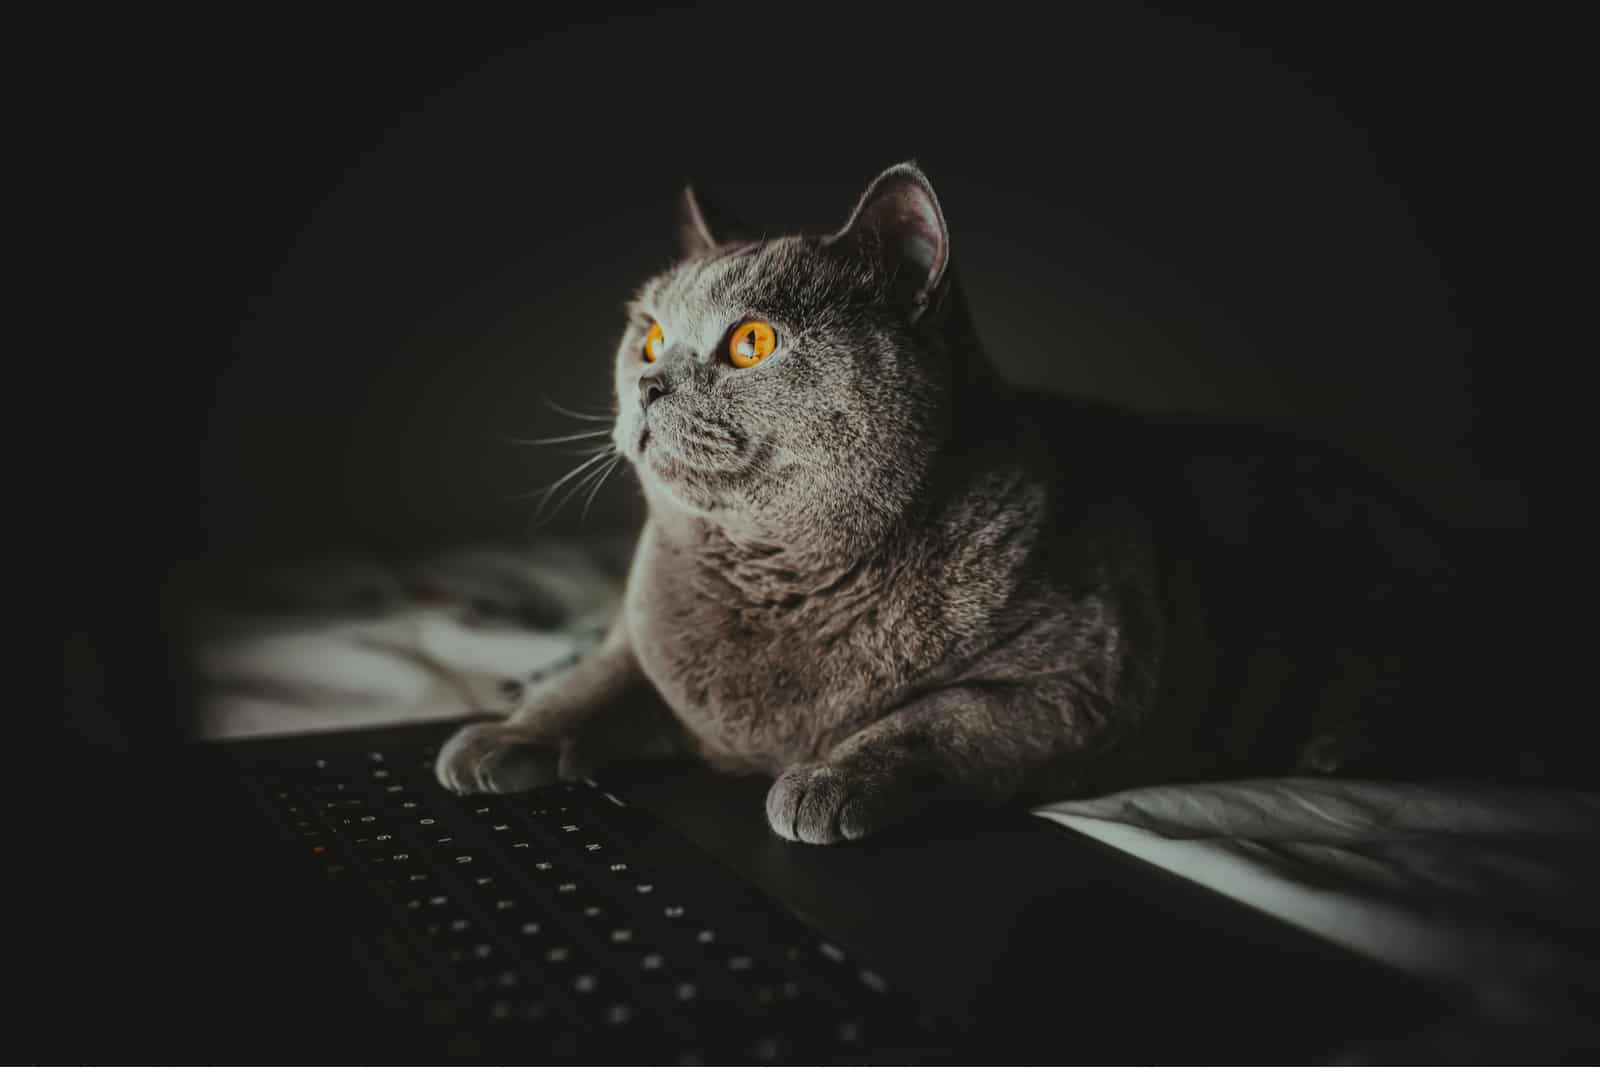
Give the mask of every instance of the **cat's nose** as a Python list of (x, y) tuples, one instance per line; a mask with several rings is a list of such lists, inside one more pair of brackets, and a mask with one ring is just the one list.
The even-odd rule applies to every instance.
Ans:
[(639, 382), (641, 408), (647, 408), (656, 399), (672, 390), (671, 384), (658, 374), (642, 375)]

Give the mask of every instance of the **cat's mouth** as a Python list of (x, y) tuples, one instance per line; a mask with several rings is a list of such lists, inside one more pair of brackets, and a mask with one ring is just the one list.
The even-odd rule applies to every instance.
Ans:
[(659, 416), (653, 411), (640, 423), (634, 455), (662, 483), (683, 490), (728, 490), (751, 477), (770, 455), (770, 446), (737, 429), (701, 420)]
[(722, 469), (737, 463), (749, 444), (749, 436), (734, 426), (681, 412), (664, 412), (658, 404), (641, 421), (638, 449), (642, 453), (652, 444), (656, 451), (668, 451), (680, 460), (705, 469)]

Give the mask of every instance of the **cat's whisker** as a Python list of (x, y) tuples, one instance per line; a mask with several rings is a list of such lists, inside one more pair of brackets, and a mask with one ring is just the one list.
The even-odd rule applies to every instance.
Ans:
[(508, 443), (521, 446), (538, 446), (563, 443), (588, 439), (609, 437), (612, 432), (606, 428), (595, 430), (535, 439), (515, 438), (506, 439)]
[(522, 500), (536, 496), (540, 497), (539, 511), (543, 508), (549, 497), (567, 483), (603, 461), (611, 450), (610, 449), (597, 453), (579, 464), (554, 482), (545, 487), (512, 496), (513, 500)]
[(623, 460), (622, 454), (617, 453), (610, 464), (605, 467), (601, 476), (594, 484), (585, 500), (580, 517), (580, 522), (586, 520), (589, 509), (599, 491)]
[(615, 419), (615, 415), (611, 413), (586, 413), (573, 410), (564, 407), (547, 397), (542, 397), (542, 401), (546, 406), (563, 415), (583, 421), (612, 423)]
[(591, 469), (569, 487), (549, 514), (549, 519), (553, 519), (574, 497), (592, 484), (597, 485), (602, 482), (611, 469), (611, 464)]

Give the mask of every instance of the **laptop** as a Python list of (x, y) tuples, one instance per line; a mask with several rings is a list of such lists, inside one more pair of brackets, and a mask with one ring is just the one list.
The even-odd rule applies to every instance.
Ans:
[(93, 746), (73, 737), (27, 764), (15, 816), (24, 830), (12, 878), (35, 896), (14, 906), (13, 971), (25, 991), (14, 1034), (36, 1062), (147, 1059), (229, 1062), (845, 1063), (1326, 1060), (1421, 1027), (1445, 1005), (1417, 982), (1024, 810), (945, 806), (860, 843), (816, 848), (772, 835), (764, 813), (765, 779), (724, 777), (687, 761), (636, 763), (520, 795), (454, 797), (434, 784), (432, 754), (465, 720), (206, 744), (182, 741), (183, 687), (162, 670), (149, 631), (123, 630), (108, 616), (105, 665), (109, 699), (128, 737)]
[(203, 755), (209, 782), (196, 804), (231, 798), (229, 828), (257, 864), (275, 866), (286, 890), (278, 908), (318, 934), (279, 967), (290, 983), (314, 974), (338, 993), (332, 1020), (316, 1011), (316, 1049), (360, 1059), (644, 1063), (938, 1063), (979, 1061), (1317, 1059), (1412, 1028), (1434, 1006), (1414, 982), (1027, 812), (944, 808), (874, 839), (837, 848), (781, 841), (765, 826), (763, 780), (726, 778), (687, 763), (637, 764), (519, 795), (454, 797), (435, 785), (431, 758), (458, 722), (213, 745)]

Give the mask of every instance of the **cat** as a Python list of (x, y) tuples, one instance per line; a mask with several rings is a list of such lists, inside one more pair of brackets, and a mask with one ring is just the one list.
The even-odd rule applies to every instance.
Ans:
[(509, 720), (465, 727), (438, 754), (437, 777), (454, 792), (508, 792), (590, 772), (611, 760), (689, 754), (727, 773), (773, 776), (765, 813), (775, 834), (809, 844), (862, 839), (948, 798), (997, 804), (1055, 799), (1161, 781), (1381, 767), (1379, 737), (1405, 720), (1435, 659), (1418, 652), (1451, 569), (1431, 521), (1365, 468), (1332, 448), (1285, 433), (1203, 419), (1142, 415), (1101, 403), (1022, 392), (1004, 383), (984, 354), (951, 262), (950, 232), (931, 182), (913, 161), (878, 174), (838, 232), (749, 241), (729, 232), (690, 187), (680, 201), (681, 260), (638, 290), (614, 360), (614, 447), (634, 468), (648, 506), (618, 617), (596, 653), (537, 690)]

